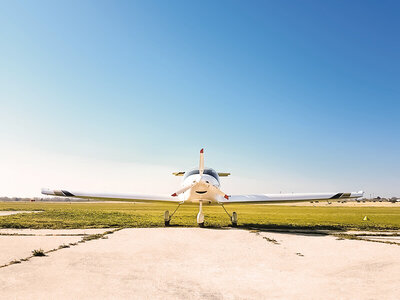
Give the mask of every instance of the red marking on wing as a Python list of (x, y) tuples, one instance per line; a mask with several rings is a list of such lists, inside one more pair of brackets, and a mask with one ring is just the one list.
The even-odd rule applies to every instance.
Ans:
[(200, 151), (200, 153), (204, 153), (204, 149), (202, 148)]
[(175, 193), (170, 196), (175, 197), (178, 195)]
[(228, 200), (229, 200), (229, 196), (225, 194), (224, 198)]

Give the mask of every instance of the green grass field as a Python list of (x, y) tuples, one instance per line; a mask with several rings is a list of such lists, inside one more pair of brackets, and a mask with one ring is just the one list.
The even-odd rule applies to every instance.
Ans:
[[(164, 226), (163, 214), (165, 210), (173, 211), (176, 206), (167, 204), (107, 203), (52, 203), (38, 202), (34, 203), (24, 202), (0, 202), (0, 210), (37, 210), (44, 211), (39, 213), (19, 214), (0, 217), (0, 228), (46, 228), (51, 229), (74, 228), (134, 227), (160, 227)], [(400, 230), (400, 207), (330, 207), (258, 205), (230, 205), (226, 207), (229, 212), (237, 211), (239, 219), (239, 227), (248, 228), (284, 228), (307, 229), (326, 229), (345, 230), (350, 229), (373, 230)], [(171, 226), (197, 227), (196, 218), (198, 206), (181, 206), (171, 221)], [(230, 220), (221, 207), (215, 206), (204, 206), (204, 213), (207, 227), (224, 227), (230, 225)], [(369, 221), (362, 221), (365, 215), (369, 217)]]

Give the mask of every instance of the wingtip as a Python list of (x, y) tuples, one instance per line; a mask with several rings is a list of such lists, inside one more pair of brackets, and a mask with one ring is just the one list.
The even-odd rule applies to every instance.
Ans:
[(48, 188), (42, 188), (41, 190), (41, 194), (48, 195), (50, 195), (55, 194)]
[(204, 149), (203, 147), (200, 151), (200, 153), (204, 153)]

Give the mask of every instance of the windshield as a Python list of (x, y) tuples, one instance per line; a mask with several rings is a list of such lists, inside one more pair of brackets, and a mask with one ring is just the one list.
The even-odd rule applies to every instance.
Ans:
[[(206, 168), (205, 170), (204, 168), (204, 174), (205, 174), (209, 175), (213, 177), (219, 182), (219, 178), (218, 173), (214, 170), (210, 168)], [(196, 174), (199, 174), (199, 170), (198, 169), (194, 169), (192, 170), (184, 173), (184, 178), (185, 180), (188, 176)]]

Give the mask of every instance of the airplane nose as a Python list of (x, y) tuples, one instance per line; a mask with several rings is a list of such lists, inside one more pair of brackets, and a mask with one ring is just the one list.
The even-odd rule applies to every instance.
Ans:
[(208, 186), (210, 182), (209, 183), (208, 178), (206, 178), (202, 177), (201, 179), (200, 177), (199, 184), (201, 185)]

